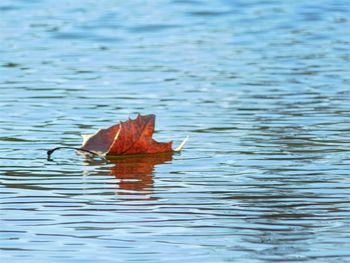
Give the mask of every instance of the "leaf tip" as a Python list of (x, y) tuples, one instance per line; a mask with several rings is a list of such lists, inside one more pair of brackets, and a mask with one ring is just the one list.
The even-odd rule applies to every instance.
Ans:
[(189, 138), (189, 136), (186, 136), (186, 137), (182, 142), (174, 151), (176, 152), (180, 152), (184, 147)]

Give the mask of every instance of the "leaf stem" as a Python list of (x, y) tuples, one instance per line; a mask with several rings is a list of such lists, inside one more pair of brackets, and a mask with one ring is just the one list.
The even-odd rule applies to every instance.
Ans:
[(62, 147), (58, 147), (48, 150), (47, 153), (47, 159), (48, 161), (52, 161), (51, 156), (52, 155), (54, 151), (61, 149), (71, 149), (83, 152), (86, 152), (91, 154), (95, 156), (100, 156), (97, 153), (87, 150), (80, 148), (64, 146), (60, 146)]

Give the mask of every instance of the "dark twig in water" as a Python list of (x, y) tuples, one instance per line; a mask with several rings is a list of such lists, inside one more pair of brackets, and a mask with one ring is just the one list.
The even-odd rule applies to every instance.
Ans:
[(86, 152), (95, 156), (100, 156), (94, 152), (87, 150), (79, 148), (74, 147), (62, 146), (63, 147), (58, 147), (51, 149), (47, 151), (47, 159), (48, 161), (52, 161), (51, 156), (52, 155), (54, 151), (61, 149), (71, 149), (83, 152)]

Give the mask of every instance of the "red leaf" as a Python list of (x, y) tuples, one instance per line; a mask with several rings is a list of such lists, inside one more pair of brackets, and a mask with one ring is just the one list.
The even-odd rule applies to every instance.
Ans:
[(155, 121), (155, 116), (154, 114), (142, 116), (140, 115), (134, 120), (129, 119), (128, 121), (112, 126), (106, 129), (102, 129), (93, 135), (83, 135), (84, 141), (81, 148), (85, 150), (91, 151), (104, 156), (132, 154), (160, 153), (167, 152), (172, 152), (172, 142), (162, 143), (155, 141), (152, 137), (154, 131)]

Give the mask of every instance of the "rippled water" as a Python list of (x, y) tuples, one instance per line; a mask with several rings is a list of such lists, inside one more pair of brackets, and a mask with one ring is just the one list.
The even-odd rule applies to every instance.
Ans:
[[(5, 262), (288, 262), (350, 262), (350, 117), (350, 6), (348, 0), (292, 1), (277, 1), (239, 0), (235, 1), (167, 0), (162, 1), (2, 0), (0, 4), (0, 164), (1, 194), (0, 259)], [(70, 151), (56, 152), (54, 162), (46, 162), (46, 149), (60, 145), (80, 146), (80, 135), (134, 116), (138, 113), (157, 115), (157, 139), (161, 141), (174, 140), (175, 146), (188, 134), (191, 140), (181, 155), (136, 157), (105, 162), (100, 160), (88, 161)]]

